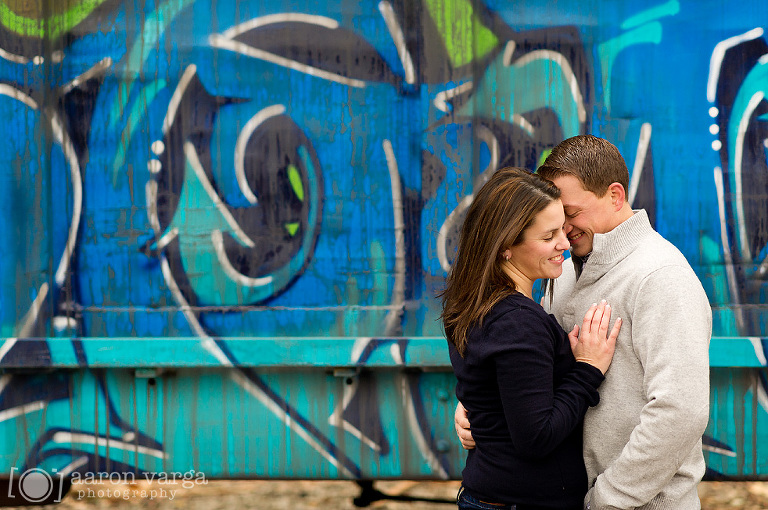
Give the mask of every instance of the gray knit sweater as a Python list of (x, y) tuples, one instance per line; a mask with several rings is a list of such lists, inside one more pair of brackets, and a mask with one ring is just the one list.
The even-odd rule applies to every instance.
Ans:
[(709, 342), (711, 335), (711, 311), (705, 291), (683, 255), (651, 227), (646, 212), (641, 210), (609, 233), (595, 235), (593, 250), (577, 281), (572, 260), (567, 260), (562, 276), (556, 280), (551, 311), (567, 331), (580, 322), (592, 302), (606, 299), (613, 309), (612, 322), (620, 316), (623, 320), (614, 358), (600, 389), (600, 404), (587, 411), (584, 427), (584, 456), (591, 488), (585, 499), (585, 509), (700, 509), (697, 486), (705, 471), (701, 439), (709, 418)]

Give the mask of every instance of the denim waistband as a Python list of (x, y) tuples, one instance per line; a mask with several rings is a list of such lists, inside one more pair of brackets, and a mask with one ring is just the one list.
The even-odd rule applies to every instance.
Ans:
[(488, 500), (468, 490), (462, 485), (459, 490), (457, 496), (457, 504), (461, 508), (483, 510), (516, 510), (517, 508), (516, 504), (493, 502)]

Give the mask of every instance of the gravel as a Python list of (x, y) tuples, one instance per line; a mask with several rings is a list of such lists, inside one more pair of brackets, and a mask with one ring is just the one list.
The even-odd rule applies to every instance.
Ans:
[[(52, 510), (153, 508), (162, 509), (184, 508), (192, 510), (240, 509), (250, 510), (321, 509), (353, 510), (359, 508), (353, 501), (360, 495), (360, 487), (352, 481), (314, 481), (260, 480), (256, 481), (210, 481), (206, 484), (186, 485), (149, 483), (142, 481), (132, 484), (122, 483), (93, 485), (75, 484), (60, 504), (41, 507)], [(367, 508), (389, 510), (433, 510), (455, 508), (454, 498), (460, 482), (410, 481), (377, 481), (372, 488), (395, 498), (370, 501)], [(703, 482), (699, 489), (703, 510), (756, 510), (768, 509), (768, 482)]]

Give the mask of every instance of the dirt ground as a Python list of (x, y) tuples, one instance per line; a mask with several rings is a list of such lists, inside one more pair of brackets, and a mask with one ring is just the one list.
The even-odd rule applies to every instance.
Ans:
[[(180, 484), (164, 484), (141, 482), (130, 484), (73, 485), (69, 493), (60, 504), (41, 507), (49, 510), (154, 508), (159, 509), (185, 508), (192, 510), (240, 509), (250, 510), (325, 509), (353, 510), (359, 508), (354, 501), (360, 494), (360, 487), (353, 482), (339, 481), (208, 481), (208, 483), (185, 487)], [(459, 482), (407, 481), (379, 481), (372, 488), (395, 498), (370, 501), (367, 508), (383, 510), (434, 510), (455, 508), (453, 501)], [(756, 510), (768, 509), (768, 482), (703, 482), (699, 489), (703, 510)]]

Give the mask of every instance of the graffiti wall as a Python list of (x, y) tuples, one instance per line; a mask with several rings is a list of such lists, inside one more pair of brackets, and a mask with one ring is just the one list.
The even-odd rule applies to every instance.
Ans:
[(0, 369), (0, 474), (40, 468), (55, 473), (197, 471), (213, 477), (390, 478), (458, 478), (465, 457), (453, 434), (454, 385), (435, 297), (450, 267), (459, 226), (477, 188), (499, 167), (513, 165), (534, 169), (552, 146), (581, 132), (606, 137), (619, 147), (631, 171), (630, 201), (648, 211), (656, 228), (685, 254), (706, 287), (713, 309), (712, 414), (705, 442), (710, 477), (768, 478), (768, 306), (768, 99), (768, 4), (695, 0), (512, 2), (493, 0), (270, 1), (230, 0), (64, 0), (53, 2), (0, 1)]

